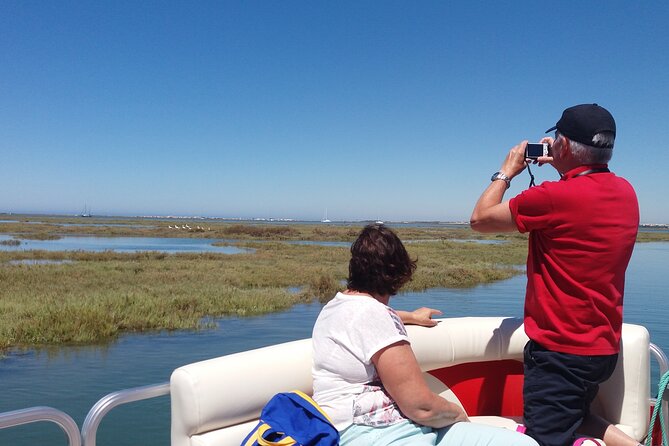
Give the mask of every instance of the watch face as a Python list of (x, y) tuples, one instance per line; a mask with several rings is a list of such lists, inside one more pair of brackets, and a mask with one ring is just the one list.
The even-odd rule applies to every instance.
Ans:
[(506, 175), (501, 172), (496, 172), (492, 175), (491, 180), (491, 181), (500, 180), (504, 180), (506, 183), (507, 189), (509, 188), (510, 184), (510, 180)]

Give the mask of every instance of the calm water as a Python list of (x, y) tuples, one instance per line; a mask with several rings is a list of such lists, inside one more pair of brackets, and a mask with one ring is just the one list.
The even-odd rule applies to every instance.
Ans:
[[(167, 253), (189, 253), (212, 252), (226, 254), (234, 254), (252, 252), (252, 249), (240, 248), (232, 246), (212, 246), (214, 242), (234, 243), (239, 240), (226, 240), (187, 238), (133, 237), (65, 236), (57, 240), (21, 240), (19, 245), (0, 245), (0, 250), (8, 251), (27, 250), (70, 251), (89, 251), (100, 252), (108, 250), (129, 253), (145, 251), (155, 251)], [(337, 247), (349, 247), (352, 243), (337, 241), (310, 241), (294, 240), (285, 243), (299, 245), (311, 245)], [(505, 243), (505, 241), (495, 240), (450, 239), (455, 242), (470, 242), (484, 244), (496, 244)], [(0, 241), (14, 239), (8, 235), (0, 234)], [(415, 243), (426, 242), (431, 240), (407, 240), (406, 243)]]
[[(129, 335), (106, 347), (71, 347), (39, 352), (12, 353), (0, 360), (0, 412), (40, 405), (52, 406), (70, 414), (80, 426), (91, 406), (104, 395), (117, 390), (167, 381), (173, 369), (187, 363), (248, 349), (310, 336), (311, 328), (321, 306), (317, 304), (295, 306), (291, 311), (253, 318), (225, 318), (218, 320), (218, 329), (193, 332), (156, 333), (148, 335)], [(669, 353), (669, 309), (666, 303), (669, 286), (669, 243), (637, 244), (628, 272), (625, 313), (625, 321), (644, 325), (650, 329), (652, 341)], [(465, 290), (439, 289), (397, 296), (390, 303), (397, 308), (410, 310), (418, 306), (429, 306), (442, 310), (445, 316), (521, 316), (525, 281), (522, 275), (509, 280)], [(114, 409), (104, 420), (98, 432), (98, 446), (169, 446), (169, 397), (162, 397), (146, 402), (136, 403)], [(55, 425), (41, 423), (0, 431), (0, 445), (66, 445), (65, 437)], [(654, 382), (658, 374), (654, 371)]]
[[(131, 253), (145, 251), (155, 251), (169, 253), (191, 253), (210, 252), (228, 254), (235, 254), (248, 252), (252, 250), (230, 246), (213, 246), (212, 244), (222, 240), (209, 239), (187, 238), (128, 237), (104, 237), (82, 236), (65, 236), (57, 240), (20, 240), (20, 245), (14, 246), (0, 245), (0, 250), (10, 251), (21, 250), (73, 251), (92, 251), (99, 252), (110, 250), (118, 252)], [(5, 235), (0, 235), (0, 241), (13, 239), (12, 237)]]

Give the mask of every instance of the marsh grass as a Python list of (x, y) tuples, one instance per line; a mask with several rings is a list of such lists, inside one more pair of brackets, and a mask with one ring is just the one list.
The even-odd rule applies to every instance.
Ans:
[[(287, 239), (297, 237), (300, 235), (300, 231), (292, 227), (286, 226), (247, 225), (241, 224), (234, 224), (223, 228), (222, 231), (226, 237), (239, 237), (243, 238), (247, 237), (265, 239)], [(217, 230), (218, 232), (222, 230)]]
[(24, 240), (57, 240), (63, 238), (59, 235), (45, 232), (34, 232), (36, 233), (18, 234), (17, 237)]
[[(122, 256), (112, 253), (68, 253), (60, 257), (77, 262), (63, 265), (13, 266), (3, 265), (0, 269), (0, 282), (4, 284), (0, 294), (0, 347), (101, 342), (110, 339), (122, 332), (167, 329), (198, 328), (201, 317), (231, 314), (255, 314), (285, 309), (299, 301), (302, 297), (291, 295), (284, 285), (290, 282), (287, 277), (277, 277), (270, 283), (270, 276), (261, 260), (254, 269), (244, 262), (230, 262), (229, 258), (206, 255), (153, 255), (149, 253)], [(56, 258), (58, 253), (30, 252), (30, 258)]]
[(637, 234), (637, 242), (645, 243), (648, 242), (662, 242), (669, 241), (669, 232), (641, 231)]
[[(178, 237), (237, 238), (236, 246), (253, 248), (253, 252), (233, 255), (206, 252), (201, 254), (145, 252), (132, 253), (69, 251), (0, 251), (0, 349), (46, 347), (53, 345), (104, 343), (125, 332), (207, 328), (213, 318), (228, 315), (254, 315), (286, 309), (297, 303), (318, 300), (325, 302), (341, 289), (348, 270), (349, 249), (345, 247), (289, 244), (285, 240), (353, 241), (363, 225), (270, 225), (209, 223), (205, 232), (179, 232)], [(395, 229), (405, 242), (411, 256), (418, 259), (418, 268), (413, 280), (405, 286), (404, 290), (417, 291), (438, 287), (468, 287), (511, 277), (522, 272), (517, 266), (524, 263), (527, 250), (527, 236), (519, 234), (481, 236), (466, 228), (400, 228)], [(54, 219), (42, 224), (29, 224), (24, 221), (0, 224), (0, 231), (24, 238), (44, 234), (48, 235), (165, 236), (161, 222), (149, 221), (154, 227), (88, 227), (57, 226)], [(11, 264), (12, 260), (50, 260), (71, 262), (50, 264)], [(664, 233), (640, 233), (640, 241), (657, 241)], [(464, 241), (483, 238), (501, 240), (501, 244), (482, 244)], [(142, 225), (130, 219), (131, 224)]]
[[(0, 253), (0, 347), (32, 347), (59, 344), (87, 344), (107, 341), (124, 332), (202, 328), (202, 318), (228, 315), (253, 315), (286, 309), (297, 303), (317, 299), (325, 301), (332, 297), (347, 277), (348, 248), (308, 245), (293, 245), (280, 242), (248, 242), (239, 245), (254, 248), (254, 254), (225, 255), (212, 253), (190, 254), (87, 252), (18, 251)], [(406, 286), (410, 291), (438, 287), (459, 287), (508, 277), (519, 272), (510, 265), (522, 262), (522, 248), (510, 257), (508, 247), (498, 254), (499, 246), (469, 243), (427, 242), (408, 246), (411, 255), (418, 258), (419, 268), (414, 280)], [(67, 264), (11, 265), (8, 260), (70, 260)], [(300, 289), (296, 294), (289, 289)]]

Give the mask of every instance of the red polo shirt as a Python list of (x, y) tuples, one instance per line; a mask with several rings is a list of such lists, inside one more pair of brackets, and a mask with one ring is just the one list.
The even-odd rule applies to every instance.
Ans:
[(607, 355), (619, 352), (625, 273), (638, 232), (639, 214), (637, 198), (632, 186), (625, 180), (612, 173), (594, 173), (579, 175), (587, 170), (607, 166), (582, 166), (566, 173), (560, 181), (543, 183), (527, 190), (510, 200), (509, 204), (512, 215), (520, 232), (530, 232), (527, 266), (527, 282), (524, 323), (526, 332), (530, 339), (553, 351), (581, 355)]

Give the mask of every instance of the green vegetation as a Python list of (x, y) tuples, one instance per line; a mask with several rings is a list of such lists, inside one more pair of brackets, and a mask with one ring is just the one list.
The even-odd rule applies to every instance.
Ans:
[(669, 241), (669, 232), (646, 231), (643, 230), (638, 233), (637, 242), (645, 243), (646, 242), (664, 242)]
[(62, 237), (59, 235), (43, 232), (32, 232), (30, 233), (17, 235), (18, 239), (29, 240), (57, 240)]
[[(58, 226), (65, 221), (40, 217), (41, 224), (18, 221), (14, 223), (0, 223), (0, 232), (19, 238), (49, 237), (80, 234), (103, 236), (168, 236), (234, 239), (235, 246), (253, 248), (252, 253), (230, 255), (209, 253), (189, 254), (90, 252), (0, 251), (0, 350), (12, 347), (29, 348), (49, 345), (98, 343), (108, 341), (122, 333), (158, 330), (195, 329), (207, 326), (207, 318), (229, 315), (252, 315), (286, 309), (297, 303), (318, 299), (325, 302), (342, 286), (347, 274), (349, 251), (347, 247), (287, 244), (285, 240), (352, 241), (363, 225), (308, 225), (216, 223), (188, 223), (197, 230), (166, 230), (166, 226), (176, 224), (144, 220), (123, 221), (134, 226)], [(483, 236), (464, 226), (460, 228), (396, 228), (411, 254), (418, 259), (418, 271), (405, 290), (423, 290), (436, 287), (469, 287), (510, 277), (521, 272), (516, 266), (524, 263), (527, 247), (526, 235), (516, 234)], [(641, 232), (640, 241), (669, 240), (669, 234)], [(69, 262), (35, 265), (13, 262), (23, 260), (65, 260)], [(504, 240), (501, 244), (470, 243), (465, 240), (482, 238)], [(105, 223), (99, 220), (86, 219), (86, 223)]]

